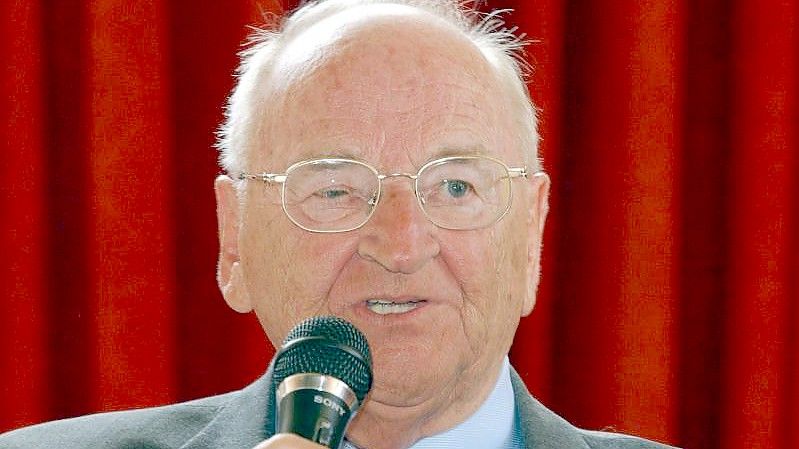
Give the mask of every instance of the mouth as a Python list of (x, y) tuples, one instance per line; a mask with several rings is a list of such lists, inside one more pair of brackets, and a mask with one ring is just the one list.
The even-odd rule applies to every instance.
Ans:
[(366, 306), (370, 311), (379, 315), (401, 314), (410, 312), (420, 307), (427, 302), (426, 300), (418, 299), (403, 301), (397, 301), (382, 299), (370, 299), (366, 301)]

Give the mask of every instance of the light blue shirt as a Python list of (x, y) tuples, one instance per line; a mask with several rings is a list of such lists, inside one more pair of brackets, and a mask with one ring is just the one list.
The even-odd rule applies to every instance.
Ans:
[[(516, 416), (514, 394), (510, 377), (510, 364), (506, 356), (496, 384), (489, 396), (476, 412), (460, 424), (444, 432), (419, 440), (409, 449), (517, 449), (524, 448)], [(359, 449), (345, 440), (342, 449)]]

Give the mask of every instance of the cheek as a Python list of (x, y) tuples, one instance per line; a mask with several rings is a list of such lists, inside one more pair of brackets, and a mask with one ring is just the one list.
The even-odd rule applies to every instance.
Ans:
[[(491, 304), (499, 304), (509, 299), (513, 300), (517, 299), (516, 288), (524, 279), (526, 264), (526, 242), (518, 221), (509, 216), (494, 226), (467, 238), (457, 236), (446, 245), (442, 245), (442, 252), (447, 259), (447, 263), (465, 294), (480, 293), (479, 297), (487, 296), (491, 298)], [(486, 298), (475, 302), (487, 308), (491, 307)]]
[(245, 232), (242, 243), (246, 248), (241, 252), (248, 291), (255, 305), (255, 311), (270, 340), (275, 344), (279, 344), (290, 329), (302, 320), (313, 315), (328, 314), (327, 294), (342, 266), (348, 258), (348, 245), (329, 235), (312, 234), (302, 230), (285, 220), (278, 218), (266, 226), (255, 225), (252, 232)]
[(524, 219), (518, 218), (521, 214), (517, 214), (517, 218), (510, 214), (506, 219), (503, 233), (497, 240), (498, 251), (497, 258), (497, 281), (503, 289), (501, 299), (502, 307), (506, 308), (508, 314), (514, 314), (513, 319), (520, 319), (528, 291), (527, 286), (529, 282), (528, 276), (528, 236)]
[(523, 234), (513, 233), (512, 229), (520, 229), (516, 220), (510, 219), (506, 224), (504, 220), (493, 227), (468, 239), (460, 238), (452, 242), (447, 253), (450, 268), (454, 278), (458, 280), (464, 299), (462, 311), (462, 319), (467, 338), (473, 348), (485, 347), (488, 343), (492, 351), (496, 345), (505, 345), (512, 336), (521, 314), (526, 288), (524, 277), (526, 272), (526, 245)]

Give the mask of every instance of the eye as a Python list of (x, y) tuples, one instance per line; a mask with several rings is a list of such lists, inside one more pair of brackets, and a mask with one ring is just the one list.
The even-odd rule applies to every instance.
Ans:
[(461, 180), (443, 180), (443, 184), (446, 189), (447, 193), (454, 198), (460, 198), (467, 194), (472, 188), (468, 182)]
[(337, 199), (348, 195), (351, 193), (347, 189), (339, 188), (333, 188), (329, 189), (325, 189), (317, 191), (313, 194), (324, 199)]

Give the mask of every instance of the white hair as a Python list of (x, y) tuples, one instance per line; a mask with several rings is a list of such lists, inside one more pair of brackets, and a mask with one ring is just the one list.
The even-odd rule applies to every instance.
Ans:
[(216, 147), (220, 150), (220, 165), (228, 173), (234, 174), (246, 171), (248, 157), (263, 143), (258, 141), (268, 120), (269, 100), (264, 94), (266, 84), (278, 53), (292, 38), (331, 16), (366, 5), (381, 4), (393, 4), (413, 7), (444, 20), (465, 34), (495, 69), (507, 92), (511, 111), (515, 111), (519, 133), (517, 139), (521, 148), (525, 150), (532, 169), (540, 170), (541, 165), (538, 156), (538, 136), (536, 110), (530, 98), (524, 78), (531, 68), (523, 58), (522, 49), (525, 44), (524, 35), (516, 35), (517, 28), (507, 28), (501, 15), (510, 10), (498, 10), (487, 14), (477, 11), (473, 1), (455, 0), (316, 0), (305, 2), (291, 14), (270, 26), (254, 30), (246, 49), (240, 53), (241, 63), (236, 73), (237, 82), (227, 104), (225, 118), (219, 130)]

